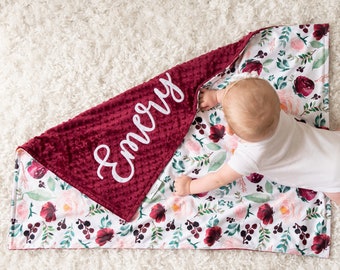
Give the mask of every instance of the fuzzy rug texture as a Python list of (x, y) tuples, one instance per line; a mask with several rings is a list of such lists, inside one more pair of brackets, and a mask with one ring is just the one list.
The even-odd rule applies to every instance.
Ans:
[(94, 1), (72, 0), (68, 1), (56, 0), (52, 1), (2, 0), (0, 4), (0, 153), (0, 210), (0, 269), (210, 269), (340, 269), (340, 209), (333, 206), (331, 257), (327, 259), (280, 254), (247, 251), (163, 250), (55, 250), (9, 251), (6, 246), (10, 220), (10, 205), (15, 149), (32, 137), (132, 87), (141, 83), (178, 64), (207, 52), (235, 41), (250, 31), (273, 25), (289, 25), (311, 23), (330, 23), (330, 44), (331, 128), (340, 128), (340, 82), (337, 77), (340, 72), (340, 30), (339, 26), (340, 6), (338, 0), (320, 1), (313, 0), (307, 1), (222, 0), (180, 1), (161, 0), (151, 1), (98, 0)]

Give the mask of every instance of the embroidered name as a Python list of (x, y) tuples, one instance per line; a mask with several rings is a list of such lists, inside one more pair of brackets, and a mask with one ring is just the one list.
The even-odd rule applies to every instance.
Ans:
[[(156, 126), (155, 119), (149, 110), (154, 109), (164, 115), (168, 115), (171, 113), (171, 109), (165, 99), (171, 96), (176, 103), (181, 103), (184, 99), (184, 93), (179, 87), (172, 83), (171, 76), (166, 72), (167, 79), (158, 79), (164, 88), (163, 92), (157, 88), (154, 88), (154, 94), (160, 99), (160, 104), (156, 103), (153, 101), (148, 101), (147, 107), (141, 103), (137, 103), (134, 108), (136, 114), (133, 115), (132, 120), (135, 126), (142, 135), (142, 136), (132, 132), (127, 132), (125, 139), (120, 142), (120, 153), (125, 159), (130, 168), (129, 176), (123, 177), (117, 173), (118, 162), (109, 162), (110, 152), (110, 148), (105, 144), (98, 145), (94, 152), (94, 158), (99, 165), (97, 171), (97, 176), (103, 180), (104, 178), (101, 173), (103, 167), (111, 168), (112, 176), (114, 180), (120, 183), (125, 183), (131, 180), (135, 173), (135, 169), (133, 161), (135, 158), (133, 152), (138, 152), (140, 146), (135, 142), (146, 145), (151, 142), (148, 132), (155, 130)], [(146, 115), (149, 119), (151, 124), (147, 126), (141, 122), (141, 115)], [(104, 152), (105, 156), (103, 158), (99, 156), (99, 152)], [(137, 142), (132, 141), (133, 139)]]

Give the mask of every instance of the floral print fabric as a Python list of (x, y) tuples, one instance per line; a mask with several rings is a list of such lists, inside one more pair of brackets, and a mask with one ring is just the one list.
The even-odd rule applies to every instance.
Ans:
[[(124, 221), (93, 201), (42, 166), (23, 150), (18, 150), (15, 169), (12, 202), (12, 216), (9, 235), (9, 249), (65, 248), (150, 248), (173, 249), (244, 249), (328, 257), (330, 250), (330, 236), (331, 208), (330, 201), (322, 193), (280, 185), (259, 174), (252, 174), (228, 185), (207, 193), (183, 197), (173, 196), (173, 180), (179, 175), (185, 173), (195, 178), (217, 169), (230, 158), (237, 147), (238, 139), (234, 136), (227, 135), (225, 131), (225, 122), (221, 108), (218, 106), (206, 112), (198, 112), (183, 142), (161, 174), (131, 222)], [(329, 32), (328, 25), (310, 25), (273, 27), (265, 29), (253, 37), (237, 61), (223, 72), (205, 83), (205, 88), (222, 89), (227, 86), (234, 75), (246, 72), (254, 72), (271, 83), (280, 97), (282, 109), (296, 116), (297, 120), (306, 122), (319, 128), (325, 128), (329, 125), (328, 112), (329, 87), (328, 82), (328, 46)]]

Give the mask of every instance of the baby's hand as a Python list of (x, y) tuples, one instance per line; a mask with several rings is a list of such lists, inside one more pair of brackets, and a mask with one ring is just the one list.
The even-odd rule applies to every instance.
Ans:
[(175, 179), (174, 185), (175, 189), (175, 194), (179, 196), (185, 196), (190, 194), (190, 184), (192, 180), (190, 177), (184, 175)]
[(200, 90), (199, 97), (199, 104), (200, 110), (205, 111), (210, 109), (214, 107), (218, 104), (217, 93), (217, 91), (215, 90), (209, 90), (204, 88)]

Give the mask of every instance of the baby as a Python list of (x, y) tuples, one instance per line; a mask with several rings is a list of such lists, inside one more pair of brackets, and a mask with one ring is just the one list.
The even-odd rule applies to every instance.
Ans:
[(332, 131), (316, 128), (297, 121), (280, 109), (280, 101), (274, 88), (265, 80), (253, 77), (241, 79), (229, 84), (226, 89), (217, 91), (205, 89), (201, 90), (199, 103), (202, 110), (207, 110), (220, 103), (227, 121), (226, 130), (229, 135), (236, 134), (241, 140), (233, 156), (219, 170), (208, 174), (194, 181), (189, 177), (184, 175), (175, 179), (175, 195), (184, 196), (190, 194), (195, 194), (209, 191), (228, 184), (242, 177), (256, 172), (267, 176), (280, 184), (323, 192), (333, 201), (340, 205), (340, 131)]

